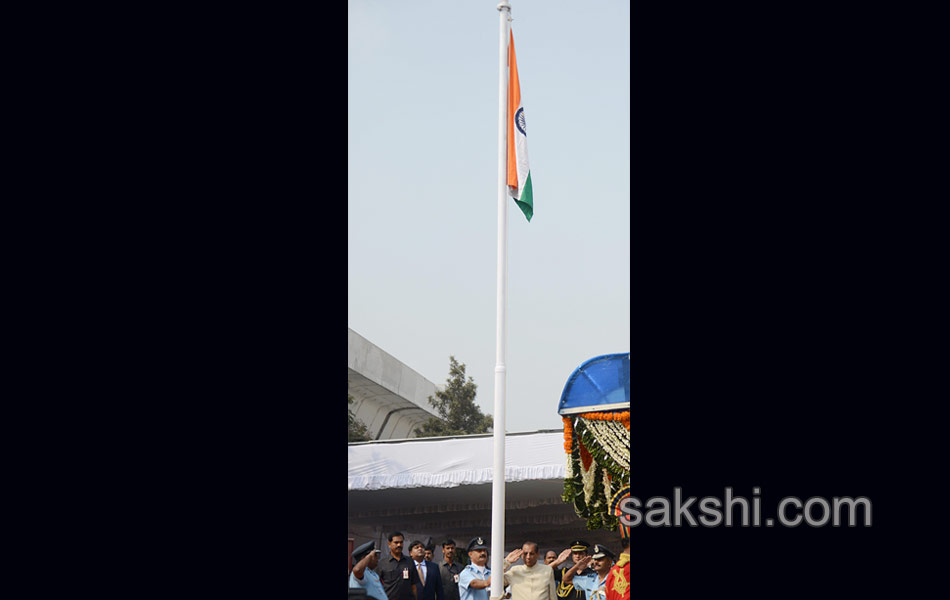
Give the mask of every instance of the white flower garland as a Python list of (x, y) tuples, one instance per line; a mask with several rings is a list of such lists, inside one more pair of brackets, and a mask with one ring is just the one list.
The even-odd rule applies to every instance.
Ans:
[(629, 456), (629, 432), (621, 423), (613, 421), (600, 421), (584, 419), (584, 423), (596, 441), (604, 450), (610, 458), (626, 471), (630, 471)]
[(596, 461), (592, 459), (590, 468), (585, 471), (582, 460), (580, 465), (582, 474), (583, 488), (585, 503), (589, 506), (591, 506), (591, 500), (593, 493), (595, 478), (597, 467)]
[[(630, 465), (629, 450), (629, 431), (622, 422), (577, 417), (573, 424), (586, 428), (592, 443), (604, 453), (601, 460), (608, 459), (609, 470), (604, 462), (598, 463), (597, 457), (591, 456), (591, 466), (585, 469), (582, 458), (575, 459), (572, 453), (568, 453), (565, 472), (566, 479), (573, 479), (580, 475), (581, 490), (577, 490), (584, 499), (586, 511), (577, 513), (590, 519), (595, 515), (604, 519), (612, 516), (605, 513), (609, 504), (609, 500), (622, 483), (629, 478)], [(581, 443), (581, 436), (575, 429), (573, 436), (573, 444)], [(602, 483), (602, 490), (595, 494), (597, 483)], [(616, 473), (618, 466), (624, 473)]]

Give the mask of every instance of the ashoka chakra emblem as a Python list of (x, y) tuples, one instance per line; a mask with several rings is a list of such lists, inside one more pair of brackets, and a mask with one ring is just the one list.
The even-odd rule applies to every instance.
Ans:
[(524, 108), (519, 108), (515, 116), (515, 122), (518, 129), (522, 134), (526, 136), (526, 127), (524, 113)]

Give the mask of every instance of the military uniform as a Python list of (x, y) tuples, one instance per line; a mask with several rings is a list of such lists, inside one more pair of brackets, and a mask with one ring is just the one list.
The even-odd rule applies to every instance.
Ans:
[[(554, 576), (559, 598), (565, 598), (568, 600), (585, 600), (585, 595), (583, 591), (574, 589), (572, 585), (562, 586), (563, 575), (574, 565), (572, 564), (568, 566), (554, 569)], [(582, 552), (587, 553), (590, 546), (589, 543), (583, 540), (577, 540), (571, 543), (571, 548), (572, 552)], [(581, 576), (595, 574), (595, 572), (588, 566), (574, 576)]]
[[(580, 597), (589, 600), (606, 600), (606, 581), (609, 573), (602, 578), (593, 569), (587, 568), (580, 574), (574, 574), (571, 584), (565, 586), (562, 582), (558, 588), (558, 596), (562, 598), (569, 597), (571, 592), (575, 594), (582, 593)], [(600, 559), (607, 557), (612, 559), (616, 556), (606, 547), (594, 545), (591, 557)]]
[(630, 557), (629, 553), (621, 553), (618, 561), (612, 568), (607, 577), (605, 587), (607, 600), (630, 600)]
[(630, 558), (629, 549), (630, 527), (625, 524), (624, 514), (622, 510), (622, 502), (631, 495), (629, 483), (614, 494), (610, 502), (610, 507), (614, 514), (619, 520), (619, 525), (622, 546), (627, 549), (627, 552), (622, 552), (619, 559), (613, 567), (608, 575), (606, 584), (607, 600), (630, 600)]
[[(459, 573), (459, 588), (460, 600), (490, 600), (490, 586), (479, 589), (470, 588), (470, 584), (474, 579), (487, 580), (491, 573), (488, 563), (483, 567), (479, 567), (473, 564), (469, 564)], [(468, 552), (478, 549), (489, 549), (482, 538), (478, 537), (471, 540), (467, 548)]]
[[(349, 578), (349, 588), (362, 589), (366, 591), (368, 597), (377, 600), (388, 600), (386, 593), (376, 572), (368, 568), (364, 569), (362, 579), (357, 578), (354, 572), (351, 571)], [(371, 541), (358, 547), (352, 552), (352, 556), (354, 565), (364, 558), (369, 552), (381, 552), (375, 548), (375, 542)]]

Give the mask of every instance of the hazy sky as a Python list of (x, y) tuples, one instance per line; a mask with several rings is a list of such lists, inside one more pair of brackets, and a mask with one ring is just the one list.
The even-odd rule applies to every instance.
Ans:
[[(498, 61), (499, 14), (496, 0), (349, 0), (348, 7), (348, 326), (434, 383), (444, 385), (453, 354), (478, 385), (477, 403), (485, 413), (493, 414), (496, 320)], [(600, 355), (630, 351), (630, 29), (628, 1), (510, 0), (534, 195), (534, 215), (530, 224), (509, 198), (508, 263), (507, 430), (513, 432), (562, 427), (556, 408), (568, 376), (585, 360)]]

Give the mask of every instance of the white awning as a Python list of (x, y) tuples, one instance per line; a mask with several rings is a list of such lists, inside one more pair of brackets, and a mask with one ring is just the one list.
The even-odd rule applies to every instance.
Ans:
[[(443, 488), (487, 483), (493, 480), (493, 435), (488, 434), (449, 438), (428, 438), (397, 441), (381, 441), (348, 445), (348, 491), (422, 487)], [(563, 431), (543, 431), (528, 433), (508, 433), (505, 439), (505, 482), (515, 482), (533, 480), (563, 480), (565, 476), (566, 455), (563, 449)]]

